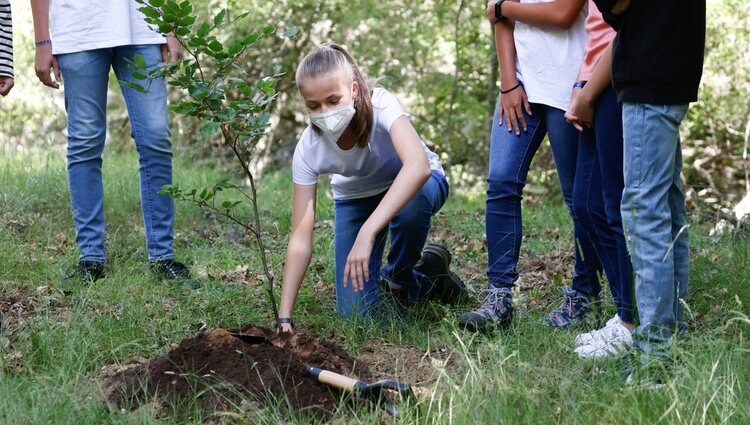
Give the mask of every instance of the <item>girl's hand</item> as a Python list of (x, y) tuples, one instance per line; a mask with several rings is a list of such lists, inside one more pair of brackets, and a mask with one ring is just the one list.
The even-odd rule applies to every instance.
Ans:
[[(58, 82), (62, 80), (61, 75), (56, 57), (52, 53), (52, 48), (51, 44), (46, 44), (36, 48), (35, 55), (35, 71), (38, 78), (43, 84), (49, 87), (57, 89), (59, 88)], [(54, 80), (50, 73), (52, 71), (54, 75)]]
[(283, 323), (278, 326), (277, 331), (283, 333), (293, 333), (294, 331), (292, 325), (288, 323)]
[(505, 121), (508, 132), (513, 131), (516, 135), (520, 135), (520, 128), (527, 132), (527, 126), (524, 115), (524, 109), (527, 114), (532, 115), (530, 105), (523, 86), (518, 87), (504, 94), (500, 94), (500, 104), (498, 120), (501, 127)]
[(161, 45), (162, 59), (163, 63), (167, 64), (170, 62), (178, 61), (183, 59), (182, 46), (173, 34), (169, 34), (166, 38), (166, 44)]
[(363, 227), (360, 231), (348, 256), (343, 275), (343, 284), (345, 288), (349, 281), (352, 285), (352, 289), (356, 292), (363, 291), (365, 282), (369, 281), (369, 263), (374, 239)]
[(591, 102), (583, 89), (575, 87), (571, 95), (571, 101), (565, 115), (566, 121), (572, 124), (577, 130), (582, 131), (586, 128), (590, 128), (593, 126), (594, 114), (593, 102)]

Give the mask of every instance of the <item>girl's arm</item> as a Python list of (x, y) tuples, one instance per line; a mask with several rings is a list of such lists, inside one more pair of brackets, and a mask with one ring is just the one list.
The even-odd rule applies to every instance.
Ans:
[[(501, 11), (503, 17), (535, 26), (550, 26), (565, 29), (569, 29), (577, 19), (586, 0), (556, 0), (551, 2), (535, 3), (521, 3), (516, 0), (509, 0), (502, 3)], [(496, 1), (492, 0), (488, 2), (487, 11), (487, 15), (491, 22), (496, 22), (495, 11), (495, 7)]]
[[(45, 42), (47, 43), (36, 47), (35, 60), (35, 72), (40, 81), (45, 85), (54, 88), (59, 88), (58, 82), (62, 80), (57, 60), (52, 53), (52, 47), (49, 43), (49, 0), (31, 0), (32, 15), (34, 24), (35, 42)], [(54, 81), (49, 73), (52, 68), (55, 77)]]
[[(312, 254), (312, 241), (315, 216), (316, 185), (299, 185), (295, 184), (293, 190), (292, 223), (292, 230), (287, 250), (284, 271), (279, 317), (290, 318), (303, 279), (310, 262)], [(281, 331), (292, 331), (290, 324), (284, 324)]]
[(371, 251), (376, 236), (391, 220), (416, 194), (431, 175), (431, 171), (420, 139), (411, 123), (404, 115), (394, 120), (389, 132), (396, 152), (402, 163), (402, 167), (395, 179), (378, 206), (362, 226), (347, 259), (343, 277), (345, 287), (350, 280), (355, 292), (363, 290), (365, 281), (369, 280), (369, 266)]
[(523, 110), (531, 116), (531, 109), (524, 88), (520, 86), (515, 69), (516, 53), (513, 33), (514, 25), (512, 21), (505, 20), (494, 24), (496, 49), (500, 68), (501, 85), (500, 106), (498, 110), (498, 123), (502, 126), (505, 119), (507, 131), (514, 131), (516, 135), (520, 135), (520, 127), (526, 132), (527, 128)]
[(584, 127), (590, 128), (593, 124), (594, 110), (594, 102), (611, 83), (612, 49), (612, 42), (610, 42), (600, 57), (590, 78), (582, 89), (578, 90), (574, 90), (569, 107), (565, 115), (566, 120), (575, 126), (579, 131), (583, 131)]

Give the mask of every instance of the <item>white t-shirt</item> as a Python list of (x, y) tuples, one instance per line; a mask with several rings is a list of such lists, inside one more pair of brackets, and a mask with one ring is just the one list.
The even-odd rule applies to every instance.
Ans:
[[(373, 115), (373, 130), (369, 144), (363, 148), (356, 145), (348, 150), (343, 150), (316, 133), (310, 124), (303, 132), (295, 149), (292, 165), (293, 182), (297, 185), (312, 185), (317, 183), (318, 176), (324, 174), (333, 174), (331, 182), (334, 199), (340, 200), (364, 198), (383, 192), (388, 189), (402, 167), (402, 163), (395, 150), (389, 132), (391, 126), (397, 118), (404, 116), (411, 119), (404, 111), (395, 96), (383, 88), (377, 86), (372, 93)], [(444, 173), (438, 157), (422, 142), (423, 148), (431, 169)]]
[[(585, 6), (572, 26), (568, 30), (557, 28), (532, 26), (519, 22), (515, 22), (514, 35), (517, 56), (516, 67), (517, 78), (523, 83), (529, 102), (543, 104), (564, 110), (568, 108), (572, 87), (576, 80), (583, 60), (586, 38), (585, 24), (586, 10)], [(522, 3), (534, 3), (548, 2), (552, 0), (521, 0)]]
[(165, 40), (163, 36), (150, 29), (144, 19), (144, 15), (136, 9), (142, 6), (132, 0), (49, 0), (51, 35), (53, 54), (62, 54), (127, 45), (164, 44)]

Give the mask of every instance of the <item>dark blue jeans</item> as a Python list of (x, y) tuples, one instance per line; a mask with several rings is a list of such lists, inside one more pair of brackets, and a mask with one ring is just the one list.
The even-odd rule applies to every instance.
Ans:
[(575, 263), (572, 284), (573, 289), (591, 295), (598, 295), (600, 288), (598, 274), (601, 268), (590, 239), (573, 212), (573, 191), (578, 151), (578, 131), (566, 122), (563, 110), (540, 104), (531, 104), (532, 116), (525, 115), (528, 130), (517, 136), (498, 124), (496, 107), (491, 134), (490, 156), (486, 210), (486, 228), (488, 248), (488, 275), (489, 285), (495, 287), (512, 287), (518, 276), (516, 269), (519, 257), (522, 234), (521, 200), (530, 164), (544, 137), (548, 132), (564, 201), (573, 219), (575, 243)]
[[(380, 203), (386, 192), (366, 198), (335, 201), (335, 220), (334, 237), (336, 293), (337, 311), (341, 318), (369, 317), (377, 315), (380, 298), (380, 288), (378, 284), (381, 276), (407, 289), (410, 301), (421, 299), (434, 287), (433, 281), (425, 275), (412, 268), (419, 261), (431, 224), (431, 219), (445, 203), (449, 191), (446, 177), (441, 173), (433, 171), (432, 175), (417, 193), (390, 222), (389, 227), (378, 234), (372, 249), (369, 267), (369, 280), (365, 282), (364, 291), (354, 292), (351, 285), (343, 286), (343, 273), (347, 258), (361, 227)], [(382, 257), (388, 230), (391, 235), (391, 244), (386, 266), (381, 269)]]
[(624, 185), (623, 170), (623, 135), (621, 106), (617, 102), (616, 91), (610, 87), (596, 100), (594, 128), (580, 133), (579, 139), (577, 165), (573, 197), (574, 213), (590, 237), (608, 280), (618, 315), (624, 322), (633, 323), (633, 272), (624, 235), (620, 207)]

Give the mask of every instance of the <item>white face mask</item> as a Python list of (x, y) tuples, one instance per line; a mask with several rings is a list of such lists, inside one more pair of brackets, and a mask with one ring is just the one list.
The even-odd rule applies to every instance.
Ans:
[(311, 123), (320, 129), (323, 133), (323, 137), (332, 143), (336, 144), (338, 140), (345, 130), (351, 121), (356, 111), (352, 105), (348, 105), (325, 112), (312, 114), (309, 115)]

